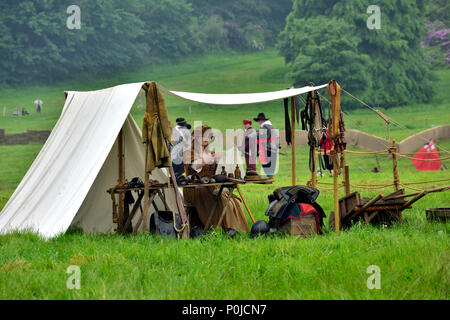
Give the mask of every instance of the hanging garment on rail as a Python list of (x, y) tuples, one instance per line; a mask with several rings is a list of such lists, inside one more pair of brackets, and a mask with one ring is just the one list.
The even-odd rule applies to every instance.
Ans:
[(328, 125), (328, 122), (326, 122), (326, 126), (327, 128), (325, 133), (320, 144), (320, 152), (319, 159), (320, 165), (322, 169), (329, 170), (331, 171), (333, 169), (333, 165), (332, 161), (330, 157), (330, 153), (332, 148), (333, 143), (331, 138), (330, 137), (330, 133), (332, 130), (331, 126)]
[(320, 98), (316, 90), (308, 93), (305, 109), (301, 113), (302, 129), (308, 131), (308, 144), (310, 147), (309, 165), (310, 171), (314, 171), (313, 161), (314, 153), (314, 148), (319, 148), (323, 142), (326, 129), (326, 122), (323, 116)]
[(147, 92), (146, 111), (144, 116), (142, 134), (142, 142), (146, 144), (147, 152), (147, 164), (146, 171), (151, 172), (156, 167), (170, 167), (171, 165), (170, 154), (167, 143), (172, 138), (172, 126), (169, 119), (164, 99), (155, 82), (151, 81)]
[(288, 104), (289, 100), (290, 99), (286, 98), (282, 101), (284, 102), (285, 122), (285, 138), (287, 145), (291, 145), (292, 143), (292, 131), (293, 129), (295, 133), (295, 125), (294, 128), (291, 128), (291, 124), (289, 115)]

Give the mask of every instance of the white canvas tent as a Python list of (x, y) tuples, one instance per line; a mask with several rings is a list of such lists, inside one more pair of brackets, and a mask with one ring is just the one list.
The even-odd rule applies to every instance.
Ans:
[[(118, 168), (117, 136), (122, 128), (125, 150), (125, 173), (128, 178), (143, 175), (144, 169), (145, 149), (141, 141), (141, 131), (129, 112), (141, 88), (144, 83), (134, 83), (91, 92), (68, 92), (66, 101), (61, 116), (44, 146), (10, 199), (0, 214), (0, 231), (3, 233), (15, 230), (35, 230), (45, 237), (52, 237), (67, 230), (70, 226), (82, 228), (86, 232), (108, 233), (113, 228), (112, 217), (112, 200), (105, 190), (117, 184)], [(152, 178), (164, 182), (169, 181), (165, 170), (155, 169), (152, 173)], [(169, 205), (176, 203), (169, 193), (168, 199)]]
[[(68, 92), (66, 101), (59, 119), (48, 139), (39, 154), (0, 214), (0, 234), (20, 230), (31, 230), (49, 238), (64, 232), (70, 227), (82, 228), (86, 232), (106, 233), (113, 229), (111, 199), (105, 190), (117, 184), (118, 166), (117, 136), (122, 129), (124, 138), (125, 154), (125, 172), (128, 179), (137, 176), (142, 177), (144, 172), (145, 149), (141, 142), (141, 131), (129, 112), (144, 82), (122, 85), (102, 90), (86, 92)], [(234, 105), (265, 102), (286, 98), (322, 88), (327, 85), (307, 87), (272, 92), (243, 94), (207, 94), (172, 91), (159, 87), (163, 92), (186, 100), (219, 105)], [(152, 178), (162, 182), (168, 182), (168, 174), (166, 169), (155, 169), (152, 173)], [(172, 210), (176, 210), (174, 192), (166, 192), (166, 199)]]

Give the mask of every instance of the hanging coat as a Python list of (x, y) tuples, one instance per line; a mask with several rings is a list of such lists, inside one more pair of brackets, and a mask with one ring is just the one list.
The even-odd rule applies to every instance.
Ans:
[(162, 95), (155, 82), (151, 81), (149, 85), (146, 98), (146, 111), (144, 116), (142, 134), (142, 142), (146, 144), (147, 152), (146, 171), (151, 172), (156, 167), (171, 167), (170, 153), (168, 148), (167, 141), (170, 141), (172, 134), (172, 126), (169, 120), (165, 102)]

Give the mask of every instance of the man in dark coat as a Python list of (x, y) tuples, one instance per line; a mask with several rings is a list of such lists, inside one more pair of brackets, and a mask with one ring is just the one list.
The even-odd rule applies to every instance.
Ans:
[(279, 141), (277, 132), (268, 118), (265, 117), (264, 113), (259, 113), (257, 117), (253, 119), (258, 122), (260, 126), (260, 130), (257, 130), (258, 142), (258, 148), (259, 156), (262, 167), (264, 171), (268, 177), (273, 177), (276, 169), (276, 165), (279, 146)]

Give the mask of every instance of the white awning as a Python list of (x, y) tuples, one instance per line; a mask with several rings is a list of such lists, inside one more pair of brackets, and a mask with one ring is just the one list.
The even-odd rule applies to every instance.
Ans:
[(187, 100), (200, 103), (216, 105), (239, 105), (259, 103), (283, 99), (302, 94), (312, 91), (324, 88), (328, 84), (324, 84), (319, 86), (308, 86), (300, 88), (295, 88), (284, 90), (270, 92), (252, 93), (226, 94), (216, 94), (198, 93), (175, 91), (169, 90), (159, 85), (160, 90), (164, 93)]

